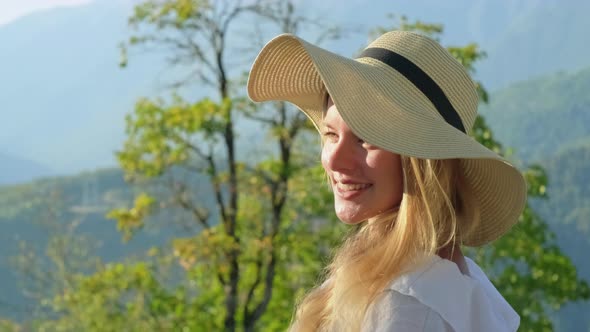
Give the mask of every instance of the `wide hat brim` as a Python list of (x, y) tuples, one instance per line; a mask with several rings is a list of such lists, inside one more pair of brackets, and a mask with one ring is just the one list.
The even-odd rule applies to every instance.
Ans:
[(275, 100), (291, 102), (304, 112), (320, 131), (326, 93), (329, 93), (343, 120), (358, 137), (380, 148), (402, 155), (427, 159), (461, 159), (466, 181), (470, 184), (480, 206), (480, 224), (468, 234), (462, 234), (461, 242), (468, 246), (479, 246), (489, 243), (507, 232), (517, 221), (526, 203), (526, 184), (520, 171), (498, 155), (481, 144), (465, 133), (448, 124), (434, 111), (432, 103), (411, 83), (401, 74), (393, 70), (387, 70), (370, 60), (363, 62), (343, 57), (307, 42), (293, 35), (283, 34), (273, 39), (263, 48), (253, 64), (248, 81), (248, 94), (253, 101), (258, 102)]

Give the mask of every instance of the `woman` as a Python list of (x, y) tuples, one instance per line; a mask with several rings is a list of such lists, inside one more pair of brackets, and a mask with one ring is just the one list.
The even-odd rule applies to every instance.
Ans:
[(520, 318), (497, 291), (477, 265), (461, 253), (461, 246), (479, 246), (492, 242), (510, 229), (516, 222), (526, 202), (526, 185), (519, 171), (495, 153), (476, 142), (468, 134), (476, 118), (478, 99), (475, 85), (461, 64), (437, 42), (415, 33), (395, 31), (383, 35), (373, 42), (355, 59), (347, 59), (313, 45), (293, 35), (280, 35), (263, 47), (252, 68), (248, 84), (248, 93), (253, 101), (282, 100), (296, 104), (312, 121), (322, 136), (322, 163), (334, 192), (335, 211), (340, 220), (348, 224), (361, 224), (358, 231), (345, 241), (329, 266), (326, 281), (308, 294), (298, 306), (291, 331), (516, 331)]

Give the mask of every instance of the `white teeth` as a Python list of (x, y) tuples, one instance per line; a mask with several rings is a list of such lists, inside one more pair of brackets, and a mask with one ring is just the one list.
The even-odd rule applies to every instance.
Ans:
[(347, 184), (337, 183), (337, 186), (339, 190), (344, 191), (354, 191), (364, 189), (370, 186), (370, 184)]

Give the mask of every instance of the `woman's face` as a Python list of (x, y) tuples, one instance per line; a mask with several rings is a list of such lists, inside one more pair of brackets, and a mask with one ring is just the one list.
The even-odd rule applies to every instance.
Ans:
[(323, 145), (321, 157), (323, 167), (328, 175), (334, 192), (335, 210), (339, 219), (348, 224), (355, 224), (390, 210), (399, 205), (402, 196), (403, 188), (401, 164), (400, 156), (362, 141), (353, 133), (341, 117), (331, 99), (328, 100), (328, 108), (323, 121), (324, 126), (322, 134), (323, 138)]

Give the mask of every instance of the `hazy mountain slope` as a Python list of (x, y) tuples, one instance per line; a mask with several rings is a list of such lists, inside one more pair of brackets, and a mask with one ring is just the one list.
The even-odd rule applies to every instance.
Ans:
[[(590, 182), (590, 139), (585, 145), (581, 144), (575, 147), (565, 149), (552, 156), (543, 162), (549, 175), (548, 200), (535, 202), (534, 207), (544, 219), (551, 224), (551, 228), (557, 235), (558, 242), (561, 248), (572, 260), (577, 267), (578, 273), (590, 283), (590, 262), (587, 257), (590, 247), (590, 190), (588, 186)], [(590, 327), (590, 317), (586, 313), (590, 312), (590, 301), (566, 306), (559, 316), (560, 331), (587, 331)]]
[(489, 56), (478, 67), (478, 76), (489, 86), (496, 89), (518, 81), (562, 70), (577, 70), (584, 67), (590, 66), (590, 44), (587, 36), (590, 25), (587, 18), (587, 14), (590, 10), (590, 2), (581, 0), (566, 1), (529, 1), (523, 2), (497, 1), (495, 6), (518, 7), (517, 3), (526, 3), (530, 5), (517, 12), (508, 22), (487, 22), (491, 25), (504, 32), (491, 39), (483, 39), (481, 44)]
[[(146, 183), (142, 185), (130, 185), (124, 182), (122, 170), (114, 169), (107, 169), (65, 177), (53, 177), (17, 185), (0, 187), (0, 261), (0, 317), (22, 320), (28, 317), (28, 308), (32, 301), (23, 295), (23, 288), (30, 280), (16, 273), (15, 268), (10, 262), (19, 252), (19, 241), (25, 241), (37, 251), (39, 257), (44, 257), (48, 238), (62, 234), (55, 232), (56, 223), (67, 224), (77, 221), (74, 233), (88, 235), (99, 246), (89, 254), (100, 256), (104, 262), (121, 261), (137, 256), (141, 257), (149, 248), (166, 244), (172, 236), (189, 236), (198, 231), (198, 227), (180, 227), (182, 223), (192, 220), (190, 214), (174, 209), (166, 209), (165, 214), (157, 212), (147, 220), (144, 230), (127, 243), (123, 242), (121, 233), (117, 232), (116, 221), (106, 219), (105, 214), (112, 209), (122, 207), (130, 207), (137, 192), (145, 190), (153, 194), (159, 199), (167, 200), (171, 195), (167, 187), (158, 182)], [(189, 184), (200, 203), (211, 209), (211, 219), (216, 220), (216, 214), (212, 195), (207, 194), (211, 189), (203, 177), (192, 176)]]
[(138, 66), (122, 70), (118, 67), (119, 55), (117, 45), (127, 35), (126, 18), (130, 12), (128, 7), (112, 2), (100, 2), (92, 5), (69, 8), (59, 8), (30, 15), (0, 28), (0, 43), (4, 45), (0, 65), (0, 103), (10, 120), (0, 122), (0, 149), (47, 165), (60, 172), (74, 172), (83, 168), (92, 168), (114, 165), (113, 150), (119, 146), (124, 136), (124, 115), (132, 109), (137, 98), (152, 91), (156, 84), (157, 72), (163, 68), (149, 66), (155, 57), (145, 57), (137, 60)]
[(50, 175), (54, 173), (49, 167), (17, 156), (7, 154), (0, 152), (0, 186), (5, 185), (31, 181), (29, 179)]
[[(549, 199), (531, 202), (534, 208), (556, 234), (559, 246), (573, 261), (582, 277), (590, 282), (590, 264), (586, 255), (590, 247), (590, 191), (587, 187), (590, 183), (590, 98), (590, 67), (571, 73), (560, 73), (544, 76), (514, 84), (491, 94), (491, 103), (481, 109), (498, 140), (515, 149), (515, 158), (520, 159), (526, 164), (537, 161), (546, 169), (549, 179), (548, 189)], [(590, 311), (590, 302), (569, 304), (556, 315), (556, 331), (587, 331), (590, 326), (590, 317), (584, 314)]]
[(490, 104), (482, 107), (482, 111), (497, 137), (506, 145), (514, 147), (519, 157), (525, 160), (545, 160), (556, 153), (560, 149), (576, 144), (580, 141), (590, 137), (590, 73), (590, 67), (572, 73), (560, 73), (541, 77), (511, 85), (492, 94)]
[[(167, 68), (163, 59), (164, 53), (152, 54), (132, 52), (129, 69), (118, 69), (119, 53), (117, 46), (130, 32), (126, 24), (133, 1), (98, 0), (88, 5), (42, 11), (32, 14), (0, 27), (0, 43), (4, 45), (0, 65), (0, 102), (2, 113), (11, 120), (0, 123), (0, 150), (47, 165), (59, 173), (69, 173), (115, 165), (112, 152), (121, 146), (124, 136), (124, 116), (131, 111), (137, 98), (163, 93), (161, 88), (174, 74)], [(588, 43), (579, 42), (585, 39), (587, 21), (583, 14), (588, 5), (582, 1), (559, 2), (555, 1), (500, 2), (488, 0), (445, 2), (430, 0), (420, 2), (405, 0), (397, 2), (377, 1), (369, 7), (362, 1), (351, 1), (344, 4), (335, 1), (317, 2), (303, 0), (300, 9), (309, 17), (321, 18), (323, 23), (340, 25), (349, 32), (343, 39), (328, 44), (329, 48), (345, 55), (351, 55), (366, 42), (367, 30), (378, 25), (389, 26), (386, 13), (407, 14), (410, 19), (445, 24), (444, 43), (457, 45), (475, 41), (488, 53), (488, 57), (478, 65), (478, 77), (491, 89), (500, 81), (507, 82), (524, 79), (535, 73), (545, 73), (560, 68), (579, 67), (581, 62), (590, 63)], [(251, 36), (241, 32), (248, 30), (236, 27), (238, 32), (233, 41), (253, 48)], [(232, 60), (232, 70), (247, 70), (250, 62), (240, 51), (241, 58)], [(264, 40), (271, 38), (274, 32), (264, 30)], [(192, 86), (189, 91), (198, 94), (201, 86)], [(241, 23), (246, 27), (251, 27), (251, 21)], [(307, 30), (306, 36), (314, 35)]]

